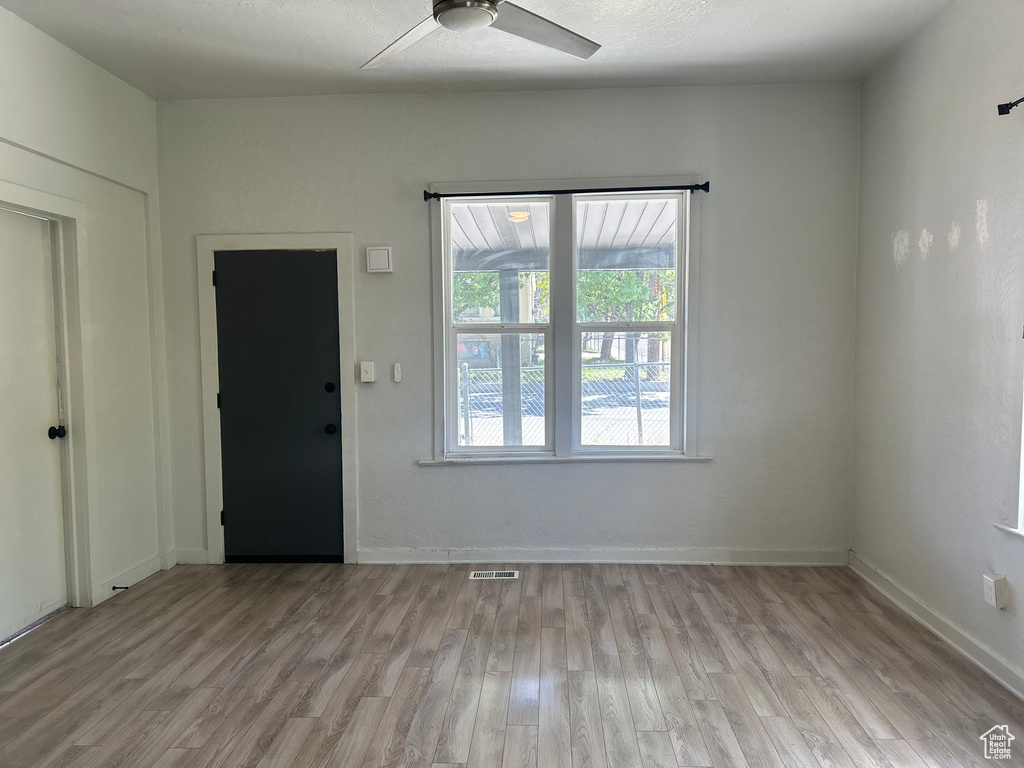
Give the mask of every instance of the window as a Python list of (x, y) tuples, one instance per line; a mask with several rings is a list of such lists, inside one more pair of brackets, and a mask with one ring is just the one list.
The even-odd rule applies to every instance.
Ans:
[(691, 270), (691, 191), (656, 183), (657, 191), (589, 192), (500, 196), (444, 196), (435, 208), (435, 248), (439, 248), (438, 340), (443, 359), (437, 362), (441, 436), (437, 446), (445, 458), (594, 458), (614, 456), (680, 457), (685, 449), (687, 300)]
[(575, 277), (573, 284), (575, 298), (574, 363), (578, 372), (574, 445), (577, 449), (605, 447), (650, 447), (681, 450), (682, 439), (679, 427), (679, 398), (673, 396), (680, 377), (671, 362), (678, 357), (673, 353), (681, 335), (677, 300), (681, 293), (678, 251), (683, 238), (683, 194), (655, 195), (578, 196), (573, 199)]
[(1016, 520), (1011, 520), (1009, 515), (1001, 515), (1001, 520), (992, 524), (997, 528), (1005, 532), (1024, 538), (1024, 421), (1022, 421), (1021, 438), (1019, 445), (1018, 463), (1019, 474)]
[(1014, 534), (1024, 538), (1024, 420), (1022, 424), (1019, 458), (1019, 474), (1017, 516), (1015, 521), (1011, 521), (1008, 516), (1004, 516), (1001, 522), (993, 524), (998, 528), (1008, 533)]
[(551, 348), (550, 289), (551, 198), (446, 199), (446, 285), (449, 294), (446, 375), (449, 381), (449, 450), (508, 448), (552, 449), (549, 419), (546, 351)]

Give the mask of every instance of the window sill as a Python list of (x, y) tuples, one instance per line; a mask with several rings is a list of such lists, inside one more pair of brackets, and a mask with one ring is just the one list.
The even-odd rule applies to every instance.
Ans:
[(713, 458), (709, 456), (687, 456), (676, 453), (668, 454), (613, 454), (579, 455), (567, 457), (558, 457), (550, 455), (530, 456), (498, 456), (490, 457), (484, 456), (450, 457), (442, 459), (421, 460), (417, 463), (421, 466), (500, 465), (525, 464), (551, 464), (574, 463), (580, 464), (597, 463), (673, 462), (709, 462)]
[(996, 529), (1000, 530), (1009, 535), (1024, 538), (1024, 530), (1006, 525), (997, 523), (993, 523), (993, 525)]

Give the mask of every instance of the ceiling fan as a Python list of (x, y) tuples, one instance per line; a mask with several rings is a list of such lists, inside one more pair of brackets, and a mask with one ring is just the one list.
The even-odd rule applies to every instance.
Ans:
[(463, 32), (490, 27), (569, 54), (581, 59), (587, 59), (599, 49), (600, 45), (559, 25), (505, 0), (435, 0), (432, 15), (417, 25), (364, 64), (360, 69), (369, 69), (377, 67), (399, 54), (441, 27), (457, 32)]

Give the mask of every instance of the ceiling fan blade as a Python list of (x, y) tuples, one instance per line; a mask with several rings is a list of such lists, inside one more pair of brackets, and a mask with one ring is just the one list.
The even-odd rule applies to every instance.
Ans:
[(429, 17), (400, 37), (360, 67), (360, 69), (372, 69), (380, 66), (395, 56), (401, 53), (441, 27), (433, 17)]
[(594, 42), (557, 24), (505, 0), (499, 4), (496, 18), (490, 27), (559, 50), (581, 59), (589, 59), (601, 46)]

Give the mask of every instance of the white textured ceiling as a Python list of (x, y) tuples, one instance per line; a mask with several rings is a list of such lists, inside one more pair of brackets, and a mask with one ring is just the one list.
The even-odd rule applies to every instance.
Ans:
[(604, 45), (588, 62), (491, 30), (460, 36), (442, 29), (378, 70), (359, 71), (362, 63), (429, 14), (430, 0), (0, 0), (0, 4), (117, 76), (160, 99), (392, 92), (438, 92), (667, 85), (801, 82), (859, 79), (870, 66), (934, 19), (952, 0), (516, 0), (519, 4)]

